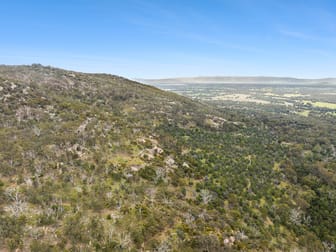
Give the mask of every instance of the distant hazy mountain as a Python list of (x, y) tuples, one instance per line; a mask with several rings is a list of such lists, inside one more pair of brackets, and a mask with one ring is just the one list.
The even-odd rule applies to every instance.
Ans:
[(336, 85), (336, 78), (311, 79), (304, 79), (285, 77), (235, 77), (236, 76), (228, 77), (215, 76), (211, 77), (190, 77), (176, 78), (154, 79), (144, 79), (138, 80), (144, 83), (151, 84), (178, 84), (176, 83), (183, 84), (329, 84)]

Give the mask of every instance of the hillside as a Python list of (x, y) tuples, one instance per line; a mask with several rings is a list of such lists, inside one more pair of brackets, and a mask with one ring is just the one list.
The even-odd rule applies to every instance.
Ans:
[(294, 250), (311, 251), (335, 250), (336, 234), (336, 151), (335, 121), (331, 118), (302, 118), (277, 116), (261, 113), (250, 114), (231, 109), (220, 109), (114, 75), (81, 73), (37, 65), (27, 66), (0, 66), (0, 250), (45, 251), (284, 251)]
[(312, 79), (304, 79), (284, 77), (250, 77), (228, 76), (212, 76), (214, 77), (208, 76), (210, 77), (192, 77), (178, 78), (156, 79), (140, 79), (139, 81), (149, 84), (266, 84), (289, 85), (322, 85), (320, 84), (336, 85), (336, 78)]

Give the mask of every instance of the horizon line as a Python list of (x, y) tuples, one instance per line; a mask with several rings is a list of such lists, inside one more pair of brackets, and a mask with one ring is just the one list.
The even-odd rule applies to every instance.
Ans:
[(80, 68), (74, 69), (70, 69), (65, 67), (53, 65), (44, 65), (40, 63), (22, 64), (4, 64), (0, 63), (0, 66), (16, 67), (25, 66), (39, 66), (47, 68), (47, 67), (52, 68), (81, 73), (94, 74), (106, 74), (118, 76), (126, 78), (133, 80), (145, 80), (149, 81), (156, 80), (165, 80), (180, 79), (213, 78), (274, 78), (279, 79), (283, 78), (301, 80), (316, 80), (335, 79), (336, 81), (336, 76), (332, 77), (331, 76), (325, 77), (312, 78), (302, 77), (290, 76), (268, 75), (261, 74), (253, 75), (224, 75), (220, 74), (212, 75), (204, 75), (186, 76), (164, 77), (154, 78), (132, 77), (121, 74), (110, 72), (103, 71), (101, 72), (89, 71), (85, 71), (78, 69)]

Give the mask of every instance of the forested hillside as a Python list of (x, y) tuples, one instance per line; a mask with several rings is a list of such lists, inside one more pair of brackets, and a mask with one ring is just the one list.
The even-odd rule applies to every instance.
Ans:
[(266, 112), (250, 113), (234, 109), (221, 109), (116, 76), (101, 74), (86, 74), (37, 65), (27, 66), (0, 66), (0, 250), (45, 251), (259, 251), (336, 251), (336, 117), (308, 117), (275, 115)]

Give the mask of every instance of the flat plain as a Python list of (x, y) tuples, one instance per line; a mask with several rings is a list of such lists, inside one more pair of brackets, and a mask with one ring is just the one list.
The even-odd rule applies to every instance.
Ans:
[(252, 111), (262, 111), (278, 113), (288, 115), (297, 115), (306, 117), (313, 113), (316, 116), (336, 116), (336, 85), (309, 84), (305, 85), (253, 84), (187, 84), (154, 84), (158, 88), (174, 92), (193, 99), (209, 103), (214, 104), (218, 107), (240, 109)]

